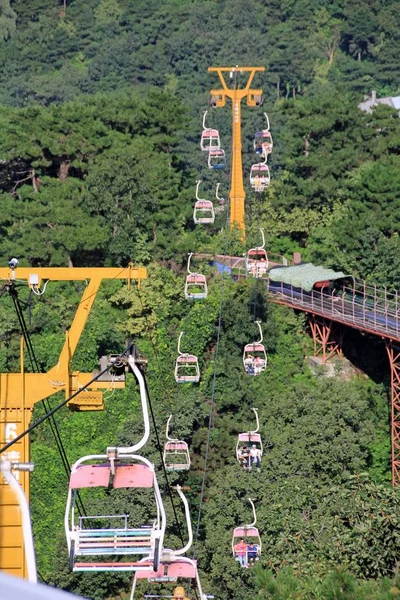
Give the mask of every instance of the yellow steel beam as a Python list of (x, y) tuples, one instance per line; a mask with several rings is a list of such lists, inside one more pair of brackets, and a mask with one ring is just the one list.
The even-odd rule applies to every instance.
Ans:
[[(242, 155), (241, 122), (241, 103), (243, 98), (247, 97), (247, 103), (250, 107), (254, 105), (254, 95), (263, 93), (260, 89), (255, 90), (250, 87), (256, 73), (265, 71), (265, 67), (210, 67), (207, 71), (217, 73), (223, 88), (216, 90), (211, 90), (211, 96), (219, 97), (221, 106), (225, 104), (225, 99), (228, 97), (232, 102), (232, 162), (230, 196), (230, 227), (238, 226), (241, 230), (244, 239), (245, 234), (245, 210), (244, 206), (245, 194), (243, 182)], [(235, 86), (229, 88), (223, 73), (249, 73), (245, 87), (239, 88)], [(233, 76), (232, 81), (236, 81)]]
[[(46, 373), (26, 373), (24, 369), (24, 345), (21, 339), (20, 373), (0, 373), (0, 447), (13, 440), (29, 427), (34, 404), (64, 389), (68, 397), (72, 391), (85, 387), (93, 377), (92, 373), (70, 372), (70, 362), (74, 354), (102, 280), (113, 279), (140, 280), (147, 277), (147, 269), (130, 266), (126, 268), (41, 268), (19, 267), (14, 270), (7, 268), (0, 268), (0, 279), (6, 282), (25, 281), (31, 288), (38, 289), (43, 281), (65, 281), (88, 280), (88, 284), (78, 305), (74, 319), (66, 334), (66, 338), (57, 363)], [(23, 542), (20, 511), (16, 499), (1, 477), (0, 484), (0, 570), (21, 577), (27, 576)], [(5, 453), (11, 462), (30, 462), (29, 438), (26, 436), (17, 442)], [(16, 476), (29, 500), (29, 473), (16, 471)], [(91, 385), (90, 389), (99, 389), (108, 387), (110, 383), (97, 381)], [(115, 382), (114, 387), (119, 388), (124, 387), (124, 382)]]

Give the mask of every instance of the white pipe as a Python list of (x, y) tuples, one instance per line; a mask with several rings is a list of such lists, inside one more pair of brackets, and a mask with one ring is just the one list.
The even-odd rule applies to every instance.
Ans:
[(263, 340), (263, 335), (260, 321), (256, 320), (258, 321), (255, 321), (255, 322), (258, 326), (260, 334), (260, 339), (258, 342), (254, 342), (257, 343), (261, 344)]
[(145, 383), (143, 376), (136, 364), (134, 358), (131, 354), (128, 358), (128, 363), (138, 382), (139, 386), (141, 401), (143, 419), (145, 428), (144, 433), (140, 441), (135, 445), (128, 447), (117, 447), (118, 454), (131, 454), (141, 449), (147, 443), (150, 433), (150, 423), (147, 403), (147, 399)]
[(177, 485), (176, 488), (181, 499), (184, 505), (188, 532), (188, 543), (181, 549), (177, 551), (173, 551), (175, 555), (181, 555), (186, 553), (190, 548), (192, 544), (193, 540), (193, 535), (191, 522), (190, 511), (189, 507), (188, 502), (184, 494), (183, 494), (181, 486)]
[(206, 130), (207, 128), (205, 124), (205, 122), (206, 116), (208, 111), (206, 111), (208, 110), (204, 111), (203, 116), (203, 129)]
[(180, 345), (181, 337), (183, 336), (184, 332), (182, 331), (179, 336), (178, 341), (178, 347), (177, 349), (179, 356), (182, 356), (184, 353), (181, 352)]
[(259, 425), (258, 410), (257, 408), (252, 408), (252, 409), (254, 412), (255, 413), (257, 426), (255, 430), (250, 433), (257, 433), (259, 429)]
[[(17, 497), (18, 503), (21, 511), (24, 547), (26, 561), (28, 574), (28, 580), (32, 583), (37, 583), (37, 578), (36, 563), (30, 515), (29, 506), (23, 490), (12, 472), (13, 464), (7, 460), (2, 460), (0, 463), (0, 469), (5, 479)], [(20, 464), (21, 470), (32, 470), (28, 468), (24, 469), (29, 465), (22, 463)]]
[(190, 270), (190, 261), (193, 254), (194, 253), (189, 253), (188, 255), (188, 259), (187, 268), (188, 274), (192, 274)]
[(264, 112), (264, 115), (267, 121), (267, 126), (266, 130), (269, 131), (270, 129), (270, 123), (269, 119), (268, 114)]
[(253, 512), (254, 520), (251, 524), (244, 526), (248, 528), (253, 527), (256, 525), (257, 518), (256, 515), (255, 507), (253, 502), (252, 499), (248, 498), (248, 500), (250, 503), (252, 507)]

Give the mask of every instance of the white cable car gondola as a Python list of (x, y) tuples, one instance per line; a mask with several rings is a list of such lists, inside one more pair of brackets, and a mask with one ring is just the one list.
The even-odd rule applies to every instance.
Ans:
[(269, 186), (270, 182), (270, 174), (268, 165), (264, 162), (262, 163), (256, 163), (251, 166), (250, 177), (250, 183), (252, 188), (257, 192), (262, 192), (265, 188)]
[(208, 167), (212, 169), (225, 169), (226, 165), (225, 151), (221, 148), (210, 150), (208, 156)]
[(220, 147), (220, 137), (218, 129), (207, 128), (205, 124), (206, 115), (208, 111), (206, 110), (203, 114), (203, 129), (201, 137), (201, 143), (200, 141), (201, 150), (208, 152), (212, 150), (218, 150)]
[(199, 198), (198, 193), (199, 187), (202, 180), (198, 180), (196, 187), (196, 202), (194, 208), (193, 219), (196, 224), (210, 224), (214, 223), (215, 219), (214, 207), (212, 202), (205, 199)]
[(242, 568), (251, 568), (259, 559), (261, 555), (261, 547), (262, 547), (260, 535), (258, 529), (255, 527), (256, 523), (256, 513), (253, 501), (249, 497), (248, 500), (252, 506), (254, 521), (248, 525), (244, 525), (234, 528), (232, 540), (232, 552), (234, 557), (239, 563)]
[[(134, 357), (130, 356), (127, 361), (139, 384), (143, 417), (145, 429), (142, 439), (135, 446), (127, 447), (107, 448), (106, 455), (88, 455), (76, 461), (72, 467), (64, 522), (69, 553), (71, 570), (96, 572), (103, 571), (157, 571), (166, 527), (166, 516), (153, 464), (145, 458), (135, 454), (146, 442), (149, 436), (150, 427), (144, 378), (135, 363)], [(95, 487), (102, 487), (108, 489), (128, 489), (132, 492), (145, 489), (152, 490), (154, 495), (154, 516), (149, 523), (132, 525), (127, 514), (86, 515), (77, 517), (75, 506), (75, 501), (78, 491)], [(77, 556), (84, 558), (82, 562), (76, 561)], [(145, 556), (145, 561), (139, 560)]]
[(273, 144), (272, 138), (270, 130), (270, 124), (269, 119), (267, 113), (263, 113), (267, 121), (267, 128), (256, 132), (254, 140), (254, 150), (265, 159), (272, 152)]
[(198, 273), (194, 273), (190, 271), (190, 261), (193, 253), (189, 253), (188, 258), (187, 269), (188, 273), (185, 284), (185, 295), (186, 299), (194, 300), (201, 299), (206, 299), (208, 292), (206, 276)]
[(186, 353), (182, 353), (180, 347), (181, 338), (184, 332), (181, 332), (178, 339), (178, 356), (176, 360), (175, 369), (175, 379), (177, 383), (198, 383), (200, 379), (200, 373), (197, 356)]
[(246, 272), (257, 278), (259, 278), (266, 274), (269, 266), (267, 250), (266, 252), (265, 247), (265, 242), (264, 229), (260, 228), (262, 239), (262, 245), (258, 247), (249, 250), (246, 255)]
[[(188, 542), (184, 547), (178, 550), (164, 549), (163, 550), (159, 567), (156, 571), (151, 572), (145, 571), (136, 571), (131, 591), (130, 600), (134, 600), (136, 586), (138, 579), (145, 579), (151, 582), (160, 583), (176, 582), (178, 578), (195, 580), (199, 594), (199, 600), (205, 600), (210, 597), (202, 593), (202, 588), (197, 567), (197, 561), (183, 556), (191, 547), (193, 540), (192, 524), (191, 523), (189, 506), (180, 486), (178, 485), (176, 489), (184, 504), (188, 535)], [(145, 562), (147, 559), (143, 557), (142, 561)]]
[(267, 362), (267, 356), (264, 345), (262, 344), (263, 336), (260, 321), (254, 321), (258, 326), (260, 334), (260, 340), (246, 345), (243, 352), (243, 362), (246, 373), (250, 375), (255, 376), (266, 370)]
[(245, 470), (250, 470), (255, 466), (259, 471), (261, 467), (261, 460), (263, 452), (263, 448), (261, 436), (258, 432), (259, 426), (258, 410), (256, 408), (252, 408), (256, 417), (256, 430), (245, 432), (239, 434), (236, 447), (236, 457), (239, 463), (243, 468)]
[(185, 471), (190, 469), (190, 457), (188, 445), (186, 442), (169, 436), (169, 425), (173, 415), (170, 415), (167, 421), (166, 430), (166, 437), (167, 441), (165, 444), (163, 454), (163, 461), (166, 471)]

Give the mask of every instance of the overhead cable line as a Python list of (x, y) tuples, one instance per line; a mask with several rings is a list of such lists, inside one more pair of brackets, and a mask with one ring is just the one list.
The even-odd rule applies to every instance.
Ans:
[[(53, 408), (43, 416), (36, 421), (28, 428), (14, 439), (9, 442), (0, 449), (0, 454), (4, 452), (17, 442), (27, 435), (43, 422), (54, 414), (69, 402), (90, 386), (113, 367), (111, 364), (97, 374), (88, 382), (81, 388), (77, 390), (73, 393), (66, 399)], [(123, 352), (116, 356), (122, 358), (130, 349), (130, 347)]]

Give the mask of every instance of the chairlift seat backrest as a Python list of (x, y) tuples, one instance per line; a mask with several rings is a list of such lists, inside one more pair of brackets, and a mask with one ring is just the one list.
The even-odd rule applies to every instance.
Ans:
[(165, 449), (166, 451), (175, 452), (180, 452), (185, 451), (189, 448), (188, 447), (187, 443), (182, 441), (167, 441), (165, 445)]
[(218, 138), (219, 136), (219, 131), (215, 129), (211, 129), (211, 128), (209, 129), (205, 129), (202, 134), (203, 138)]
[(252, 344), (247, 344), (244, 349), (245, 352), (265, 352), (265, 348), (263, 344), (255, 343), (250, 343)]
[(245, 432), (247, 433), (240, 433), (238, 437), (238, 438), (240, 442), (249, 443), (249, 442), (256, 443), (261, 443), (261, 435), (257, 433), (251, 433)]
[(134, 464), (136, 465), (117, 466), (115, 472), (113, 484), (113, 488), (152, 488), (154, 481), (154, 473), (146, 465)]
[(259, 534), (258, 528), (254, 527), (247, 527), (241, 526), (234, 529), (234, 533), (233, 534), (234, 538), (253, 537), (260, 537)]
[(110, 464), (101, 464), (99, 465), (85, 465), (79, 466), (76, 470), (71, 473), (69, 485), (70, 489), (79, 489), (93, 487), (108, 487), (110, 479)]
[(267, 164), (262, 163), (259, 163), (252, 165), (251, 169), (252, 173), (263, 173), (268, 172), (269, 174), (269, 168)]
[(178, 561), (170, 563), (167, 568), (168, 578), (177, 578), (179, 577), (191, 579), (195, 579), (196, 577), (197, 570), (196, 566), (189, 563), (181, 562)]
[(207, 200), (198, 200), (197, 202), (196, 200), (195, 207), (197, 209), (203, 209), (212, 210), (213, 208), (213, 204), (211, 201)]
[(268, 256), (266, 250), (262, 248), (257, 248), (253, 249), (250, 249), (247, 254), (247, 256), (250, 260), (252, 258), (255, 260), (259, 260), (263, 259), (266, 261), (268, 260)]
[(177, 357), (177, 363), (184, 365), (191, 364), (195, 365), (199, 362), (198, 361), (197, 357), (195, 355), (183, 354)]
[(186, 280), (187, 283), (192, 284), (198, 284), (202, 285), (206, 282), (206, 278), (204, 275), (196, 273), (192, 273), (192, 274), (187, 275)]

